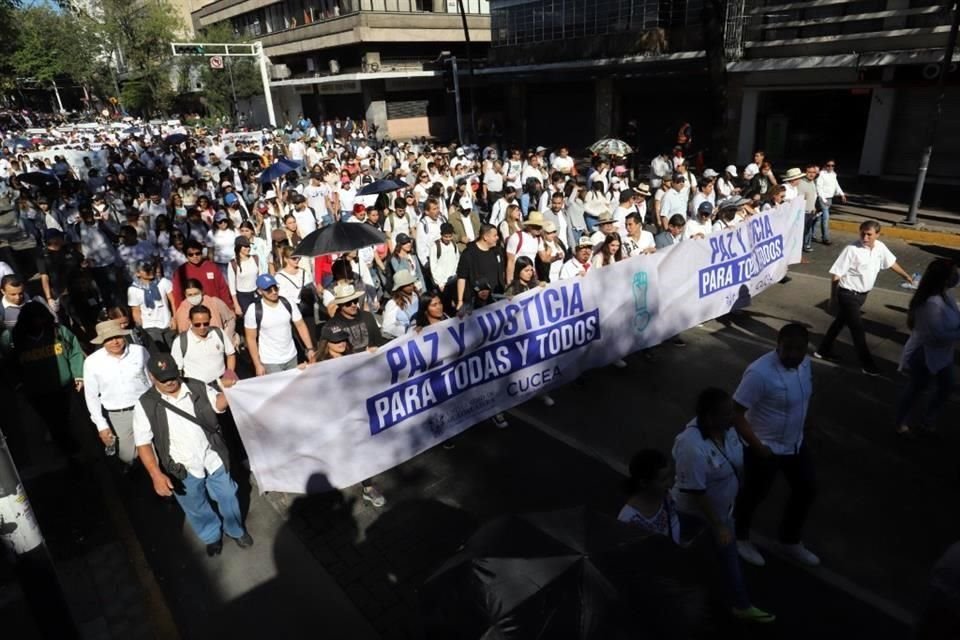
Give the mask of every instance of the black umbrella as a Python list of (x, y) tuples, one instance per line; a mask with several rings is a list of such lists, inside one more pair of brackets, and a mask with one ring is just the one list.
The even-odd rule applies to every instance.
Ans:
[(170, 146), (174, 145), (178, 145), (184, 142), (188, 139), (188, 135), (181, 133), (175, 133), (166, 137), (163, 141), (164, 144)]
[(559, 511), (502, 517), (480, 528), (460, 552), (430, 577), (419, 592), (428, 638), (468, 640), (544, 638), (615, 640), (638, 637), (638, 628), (649, 638), (689, 637), (691, 623), (696, 630), (705, 622), (706, 608), (695, 559), (662, 536), (652, 536), (638, 528), (618, 522), (615, 518), (581, 507)]
[(59, 185), (59, 179), (53, 174), (40, 171), (33, 171), (16, 176), (20, 182), (35, 187), (40, 188)]
[(260, 161), (261, 157), (257, 154), (251, 152), (243, 151), (238, 151), (240, 152), (235, 152), (227, 156), (226, 159), (233, 161)]
[(318, 256), (327, 254), (348, 252), (354, 250), (386, 242), (386, 237), (383, 232), (372, 225), (363, 223), (338, 222), (321, 228), (307, 235), (295, 249), (294, 254), (301, 256)]
[(391, 179), (381, 179), (361, 187), (357, 192), (357, 196), (365, 196), (391, 192), (403, 189), (407, 189), (410, 185)]

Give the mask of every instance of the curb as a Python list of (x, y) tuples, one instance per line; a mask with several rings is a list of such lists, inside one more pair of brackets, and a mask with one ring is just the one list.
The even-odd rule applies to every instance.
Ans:
[[(947, 231), (935, 231), (918, 228), (911, 228), (881, 223), (883, 235), (897, 238), (907, 241), (953, 248), (960, 248), (960, 234)], [(830, 219), (830, 229), (855, 234), (859, 231), (859, 222)]]

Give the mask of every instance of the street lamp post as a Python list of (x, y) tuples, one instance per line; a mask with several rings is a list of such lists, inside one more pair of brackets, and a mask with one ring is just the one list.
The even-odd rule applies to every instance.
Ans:
[(947, 8), (953, 11), (953, 19), (946, 45), (937, 84), (938, 96), (932, 117), (929, 126), (927, 143), (923, 150), (919, 167), (912, 201), (907, 216), (902, 224), (913, 225), (917, 224), (918, 211), (925, 182), (942, 113), (942, 108), (945, 95), (945, 79), (950, 69), (960, 27), (960, 8), (952, 0), (947, 3)]

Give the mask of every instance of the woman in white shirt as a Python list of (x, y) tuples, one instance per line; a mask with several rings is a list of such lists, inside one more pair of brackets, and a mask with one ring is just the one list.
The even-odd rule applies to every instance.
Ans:
[(635, 454), (629, 465), (630, 476), (624, 483), (624, 488), (628, 498), (617, 516), (618, 520), (657, 535), (665, 536), (678, 545), (681, 541), (680, 523), (676, 506), (669, 491), (672, 480), (670, 464), (666, 455), (655, 449), (646, 449)]
[(404, 335), (413, 324), (419, 307), (419, 302), (416, 290), (416, 278), (409, 270), (402, 270), (394, 273), (392, 295), (384, 307), (382, 327), (382, 331), (385, 336), (396, 337)]
[(515, 233), (523, 230), (522, 210), (518, 204), (512, 204), (507, 206), (504, 219), (497, 228), (505, 244), (507, 239)]
[(621, 238), (619, 234), (615, 232), (606, 236), (599, 249), (592, 259), (592, 266), (597, 268), (602, 267), (618, 262), (624, 258)]
[(208, 246), (211, 261), (217, 264), (224, 276), (228, 276), (227, 268), (234, 255), (235, 241), (237, 234), (228, 216), (224, 213), (217, 213), (214, 220), (215, 224), (214, 228), (209, 234)]
[(908, 374), (908, 382), (899, 402), (896, 417), (897, 435), (908, 438), (913, 432), (907, 423), (913, 411), (917, 406), (931, 380), (935, 380), (936, 388), (925, 407), (921, 429), (928, 432), (935, 431), (935, 421), (939, 410), (949, 397), (953, 389), (953, 366), (956, 343), (960, 338), (960, 310), (955, 299), (947, 291), (960, 283), (960, 274), (952, 260), (939, 258), (928, 265), (908, 306), (907, 325), (912, 331), (901, 356), (900, 369)]
[(725, 168), (724, 176), (718, 178), (716, 184), (717, 199), (719, 201), (733, 196), (739, 194), (740, 190), (736, 185), (737, 174), (737, 170), (734, 165), (730, 165)]
[(238, 316), (242, 316), (249, 305), (256, 300), (257, 292), (256, 280), (260, 273), (259, 259), (251, 253), (251, 245), (248, 239), (242, 235), (235, 238), (235, 257), (229, 262), (227, 279), (230, 292), (233, 299), (234, 311)]
[(749, 622), (768, 623), (775, 621), (775, 616), (752, 605), (743, 576), (734, 533), (733, 507), (738, 493), (743, 469), (743, 447), (733, 427), (735, 417), (733, 400), (727, 392), (716, 388), (707, 388), (699, 394), (696, 405), (697, 416), (676, 438), (672, 452), (676, 469), (675, 481), (672, 493), (682, 520), (686, 516), (690, 526), (702, 525), (708, 528), (713, 536), (719, 563), (726, 582), (727, 598), (732, 606), (731, 612), (735, 618)]
[(270, 248), (266, 240), (256, 234), (256, 230), (252, 221), (248, 220), (242, 223), (238, 229), (239, 234), (246, 238), (250, 242), (251, 248), (251, 254), (257, 258), (261, 274), (269, 273), (270, 253)]

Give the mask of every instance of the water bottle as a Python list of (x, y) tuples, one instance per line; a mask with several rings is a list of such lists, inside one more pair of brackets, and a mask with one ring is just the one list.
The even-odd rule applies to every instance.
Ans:
[(109, 457), (115, 455), (117, 451), (117, 445), (116, 447), (117, 439), (115, 435), (111, 440), (110, 444), (105, 445), (104, 451), (105, 455)]
[(921, 279), (922, 274), (919, 272), (914, 272), (912, 275), (913, 280), (913, 284), (906, 282), (902, 283), (901, 287), (905, 289), (917, 289)]

